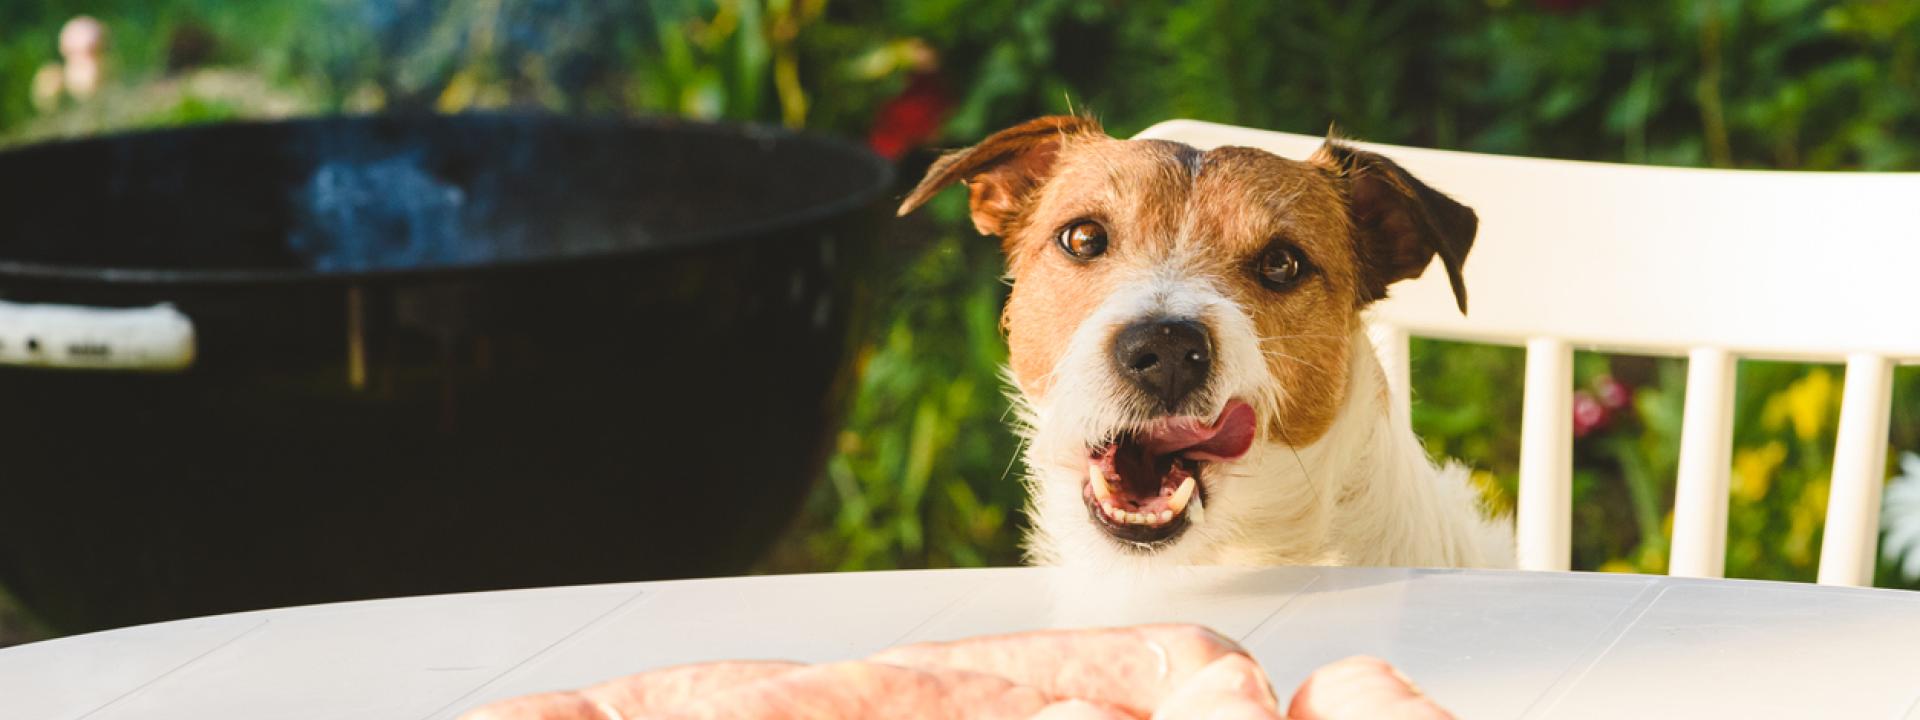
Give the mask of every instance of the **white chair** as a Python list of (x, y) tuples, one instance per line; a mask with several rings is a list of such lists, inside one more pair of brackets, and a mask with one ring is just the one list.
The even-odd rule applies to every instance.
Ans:
[[(1517, 522), (1518, 564), (1524, 569), (1567, 570), (1570, 561), (1572, 349), (1689, 357), (1670, 568), (1672, 575), (1720, 577), (1724, 572), (1735, 365), (1742, 358), (1845, 362), (1845, 384), (1818, 581), (1834, 585), (1869, 585), (1874, 568), (1894, 363), (1920, 362), (1920, 232), (1913, 209), (1920, 204), (1920, 173), (1827, 173), (1666, 168), (1489, 155), (1365, 144), (1477, 211), (1482, 224), (1465, 268), (1472, 314), (1460, 316), (1439, 267), (1399, 286), (1374, 310), (1375, 336), (1400, 410), (1406, 410), (1408, 335), (1527, 347)], [(1204, 148), (1233, 144), (1304, 159), (1322, 138), (1177, 119), (1156, 125), (1137, 136), (1178, 141)]]

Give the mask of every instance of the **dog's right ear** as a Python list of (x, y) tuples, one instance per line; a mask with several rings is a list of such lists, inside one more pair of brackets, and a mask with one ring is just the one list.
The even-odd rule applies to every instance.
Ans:
[(1467, 302), (1462, 266), (1477, 234), (1478, 220), (1476, 212), (1417, 179), (1389, 159), (1331, 138), (1308, 159), (1344, 184), (1362, 251), (1363, 297), (1369, 301), (1385, 297), (1391, 283), (1420, 276), (1436, 254), (1441, 258), (1460, 312), (1466, 314)]
[(973, 147), (944, 154), (931, 165), (925, 177), (900, 205), (897, 214), (904, 215), (923, 205), (942, 189), (956, 182), (963, 182), (968, 186), (972, 222), (982, 235), (1005, 236), (1013, 227), (1026, 203), (1051, 172), (1061, 146), (1072, 135), (1103, 133), (1097, 121), (1085, 117), (1064, 115), (1042, 117), (998, 132)]

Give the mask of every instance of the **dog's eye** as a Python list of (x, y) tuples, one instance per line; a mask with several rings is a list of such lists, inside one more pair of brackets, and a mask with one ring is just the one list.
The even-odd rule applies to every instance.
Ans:
[(1097, 222), (1089, 220), (1081, 220), (1069, 224), (1061, 229), (1058, 236), (1058, 243), (1062, 250), (1072, 257), (1082, 260), (1092, 259), (1104, 253), (1108, 245), (1107, 233), (1104, 227)]
[(1309, 268), (1300, 251), (1292, 245), (1282, 242), (1274, 245), (1261, 255), (1257, 262), (1255, 270), (1262, 284), (1273, 290), (1281, 290), (1291, 287), (1307, 274)]

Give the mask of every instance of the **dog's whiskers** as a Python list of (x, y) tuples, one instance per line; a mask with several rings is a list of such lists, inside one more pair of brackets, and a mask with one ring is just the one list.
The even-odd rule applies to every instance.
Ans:
[(1295, 362), (1304, 365), (1310, 365), (1310, 363), (1306, 360), (1279, 350), (1263, 349), (1262, 354), (1268, 357), (1275, 357)]
[(1343, 334), (1321, 333), (1301, 333), (1297, 334), (1290, 334), (1266, 336), (1257, 336), (1256, 339), (1261, 342), (1277, 340), (1300, 339), (1343, 339), (1349, 337)]
[(1010, 458), (1000, 477), (1000, 481), (1004, 482), (1007, 478), (1011, 476), (1014, 466), (1023, 458), (1031, 447), (1031, 443), (1024, 435), (1017, 437), (1017, 444), (1016, 451)]
[(1285, 445), (1291, 452), (1300, 471), (1303, 482), (1312, 496), (1312, 502), (1317, 506), (1322, 502), (1318, 492), (1317, 484), (1312, 481), (1311, 474), (1299, 451), (1298, 447), (1288, 438), (1284, 424), (1278, 426), (1278, 431)]

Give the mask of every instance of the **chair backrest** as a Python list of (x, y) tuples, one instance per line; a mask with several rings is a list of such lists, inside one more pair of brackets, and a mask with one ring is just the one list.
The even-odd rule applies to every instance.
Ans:
[[(1920, 173), (1827, 173), (1670, 168), (1500, 156), (1358, 143), (1393, 159), (1417, 177), (1475, 209), (1482, 223), (1465, 270), (1471, 315), (1458, 314), (1443, 272), (1432, 269), (1373, 308), (1374, 333), (1398, 403), (1407, 403), (1406, 355), (1408, 334), (1527, 348), (1517, 524), (1519, 566), (1529, 569), (1566, 569), (1570, 562), (1573, 348), (1689, 357), (1670, 570), (1675, 575), (1719, 577), (1724, 570), (1735, 367), (1742, 358), (1845, 362), (1846, 375), (1818, 581), (1827, 584), (1871, 584), (1888, 437), (1893, 364), (1920, 360), (1920, 230), (1912, 209), (1920, 202)], [(1137, 137), (1171, 140), (1206, 148), (1237, 144), (1304, 159), (1323, 138), (1176, 119), (1150, 127)]]

